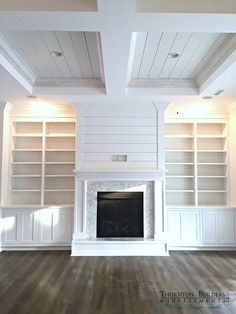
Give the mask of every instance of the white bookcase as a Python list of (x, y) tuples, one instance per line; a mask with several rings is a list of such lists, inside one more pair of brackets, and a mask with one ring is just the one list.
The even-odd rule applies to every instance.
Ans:
[(74, 202), (74, 179), (73, 170), (75, 167), (75, 135), (76, 131), (75, 120), (71, 118), (63, 119), (64, 118), (48, 119), (26, 119), (18, 118), (12, 121), (11, 144), (10, 177), (11, 179), (8, 198), (8, 206), (21, 206), (25, 205), (36, 206), (49, 206), (53, 205), (68, 206), (72, 206)]
[(216, 122), (212, 121), (184, 122), (183, 121), (171, 122), (167, 121), (166, 126), (165, 153), (167, 173), (166, 178), (166, 206), (222, 206), (227, 204), (227, 122), (222, 120)]

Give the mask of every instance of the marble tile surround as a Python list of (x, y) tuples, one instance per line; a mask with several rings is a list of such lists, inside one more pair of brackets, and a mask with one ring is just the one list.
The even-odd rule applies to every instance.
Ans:
[(88, 181), (87, 184), (86, 221), (86, 234), (89, 239), (96, 239), (96, 225), (97, 203), (97, 191), (139, 191), (144, 192), (144, 238), (149, 239), (153, 239), (154, 235), (154, 213), (153, 190), (153, 182), (149, 181)]

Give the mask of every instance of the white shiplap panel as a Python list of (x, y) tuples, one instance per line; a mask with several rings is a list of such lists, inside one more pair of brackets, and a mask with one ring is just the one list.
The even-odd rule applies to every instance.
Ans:
[(207, 53), (208, 51), (216, 41), (219, 36), (219, 34), (215, 33), (217, 34), (204, 34), (204, 37), (201, 43), (196, 50), (191, 59), (186, 65), (179, 77), (182, 78), (187, 78), (191, 77), (191, 75), (197, 67), (198, 65)]
[(223, 45), (225, 40), (226, 40), (229, 35), (227, 34), (219, 34), (218, 38), (216, 40), (212, 46), (208, 49), (204, 56), (199, 63), (200, 64), (197, 64), (195, 69), (191, 74), (191, 78), (193, 78), (197, 76), (200, 71), (201, 71), (204, 66), (204, 65), (211, 57), (212, 56), (216, 53), (217, 53), (217, 50)]
[(13, 50), (17, 51), (16, 52), (21, 58), (31, 69), (35, 74), (38, 77), (47, 77), (51, 78), (51, 74), (46, 66), (43, 62), (40, 56), (38, 51), (34, 48), (26, 35), (23, 31), (13, 32), (8, 32), (10, 31), (6, 32), (3, 32), (3, 34), (7, 39)]
[(149, 74), (152, 67), (152, 65), (155, 59), (156, 52), (158, 51), (159, 45), (161, 41), (163, 34), (164, 33), (148, 33), (145, 47), (140, 68), (138, 75), (139, 78), (145, 78), (149, 77)]
[(55, 69), (56, 69), (54, 73), (54, 77), (58, 78), (62, 77), (63, 78), (72, 78), (72, 75), (64, 57), (64, 56), (58, 58), (50, 55), (50, 51), (57, 51), (61, 52), (61, 48), (56, 37), (54, 32), (40, 32), (40, 34), (48, 50), (43, 52), (45, 53), (48, 59), (49, 65)]
[(29, 39), (34, 47), (38, 52), (40, 55), (42, 60), (47, 67), (49, 71), (52, 75), (54, 78), (60, 77), (61, 74), (55, 62), (53, 57), (50, 54), (50, 52), (45, 42), (42, 37), (40, 32), (34, 32), (28, 31), (26, 32)]
[(84, 139), (84, 143), (122, 143), (152, 143), (156, 144), (157, 142), (157, 137), (154, 135), (123, 135), (117, 134), (119, 135), (85, 135)]
[(73, 44), (75, 50), (79, 61), (83, 77), (86, 78), (93, 78), (93, 74), (90, 62), (89, 57), (88, 51), (85, 39), (85, 35), (84, 32), (70, 32), (70, 34)]
[(141, 118), (133, 117), (85, 117), (85, 125), (90, 126), (94, 126), (98, 125), (103, 126), (131, 126), (129, 127), (136, 126), (156, 126), (156, 118), (150, 117), (139, 117)]
[(131, 127), (121, 126), (85, 126), (85, 130), (84, 133), (85, 135), (100, 134), (105, 134), (109, 135), (114, 134), (120, 135), (124, 134), (137, 135), (142, 134), (151, 135), (155, 135), (157, 134), (157, 130), (156, 126), (142, 126), (144, 127), (136, 126)]
[(69, 68), (71, 73), (72, 73), (73, 78), (82, 78), (82, 75), (79, 62), (71, 39), (70, 34), (69, 32), (55, 32), (55, 36), (56, 36), (58, 42), (64, 57)]
[(135, 48), (133, 60), (132, 70), (131, 77), (134, 78), (138, 78), (140, 68), (142, 60), (145, 47), (148, 34), (147, 32), (140, 32), (138, 33), (134, 33), (133, 36), (136, 36)]
[(178, 61), (175, 66), (169, 77), (170, 78), (179, 78), (179, 77), (181, 74), (186, 65), (190, 61), (196, 50), (201, 44), (204, 38), (204, 34), (200, 33), (194, 33), (189, 40), (183, 51), (181, 55), (178, 59)]
[[(182, 52), (188, 41), (190, 39), (191, 33), (178, 33), (173, 44), (171, 48), (171, 52), (176, 53), (180, 54), (181, 56)], [(168, 78), (172, 70), (178, 61), (178, 59), (168, 57), (163, 67), (159, 76), (161, 78)]]
[(83, 144), (84, 151), (85, 153), (90, 152), (95, 152), (93, 153), (100, 152), (107, 152), (114, 153), (127, 152), (125, 153), (134, 152), (151, 152), (153, 153), (157, 151), (157, 146), (156, 144), (142, 143), (136, 144), (128, 143), (130, 144), (125, 143), (119, 144), (105, 144), (95, 143), (93, 144)]
[(167, 58), (176, 36), (177, 36), (177, 33), (164, 33), (161, 39), (161, 41), (159, 45), (158, 50), (156, 54), (154, 62), (150, 72), (149, 78), (158, 78), (163, 67), (165, 63)]
[(98, 49), (97, 44), (96, 33), (94, 32), (85, 32), (85, 37), (89, 55), (89, 57), (92, 69), (94, 79), (95, 78), (99, 78), (101, 77), (100, 68), (100, 63), (98, 55)]

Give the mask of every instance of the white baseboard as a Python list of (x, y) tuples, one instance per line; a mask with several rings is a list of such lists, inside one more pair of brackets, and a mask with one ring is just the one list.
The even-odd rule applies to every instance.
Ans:
[(72, 240), (72, 249), (71, 256), (168, 256), (169, 254), (166, 243), (159, 243), (153, 240), (149, 241), (111, 241), (83, 240)]
[(38, 247), (34, 246), (30, 247), (31, 246), (3, 246), (0, 252), (7, 251), (43, 251), (60, 250), (71, 250), (71, 246), (36, 246)]
[(169, 246), (169, 251), (236, 251), (236, 246), (223, 246), (225, 247), (219, 246), (195, 246), (197, 247), (191, 246), (173, 246)]

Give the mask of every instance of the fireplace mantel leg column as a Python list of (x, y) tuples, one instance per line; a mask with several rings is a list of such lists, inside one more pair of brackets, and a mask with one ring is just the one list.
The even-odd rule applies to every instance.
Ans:
[(86, 213), (87, 193), (87, 181), (84, 181), (76, 180), (75, 187), (76, 194), (75, 199), (74, 223), (74, 230), (72, 244), (72, 256), (76, 254), (73, 254), (73, 253), (75, 249), (77, 241), (82, 240), (86, 238)]

